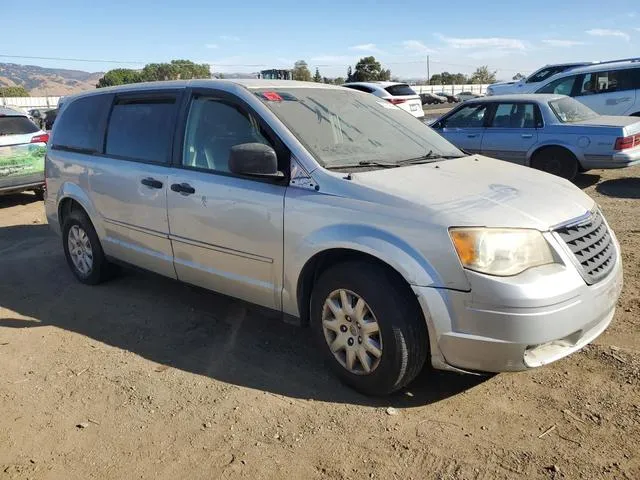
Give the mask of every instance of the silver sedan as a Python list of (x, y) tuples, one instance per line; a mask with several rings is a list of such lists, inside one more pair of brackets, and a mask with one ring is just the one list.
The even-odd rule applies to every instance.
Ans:
[(468, 153), (479, 153), (495, 158), (533, 167), (571, 180), (578, 172), (596, 168), (620, 168), (640, 163), (640, 119), (626, 116), (601, 116), (574, 99), (561, 95), (524, 94), (481, 98), (466, 102), (432, 123), (432, 127), (448, 140)]

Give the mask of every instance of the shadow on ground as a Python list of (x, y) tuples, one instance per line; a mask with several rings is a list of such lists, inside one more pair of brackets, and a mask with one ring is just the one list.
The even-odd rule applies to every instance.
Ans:
[(597, 185), (596, 190), (602, 194), (610, 197), (634, 199), (640, 199), (640, 178), (636, 177), (628, 177), (626, 178), (622, 178), (607, 180)]
[(4, 195), (0, 195), (0, 209), (8, 208), (14, 206), (21, 205), (25, 205), (36, 202), (41, 201), (34, 193), (30, 192), (25, 192), (23, 193), (10, 194)]
[(0, 303), (4, 317), (0, 317), (0, 328), (34, 328), (53, 326), (81, 334), (100, 342), (127, 350), (158, 363), (225, 382), (297, 398), (377, 406), (393, 405), (407, 407), (433, 403), (474, 387), (488, 378), (425, 370), (407, 390), (385, 399), (367, 397), (359, 394), (338, 382), (324, 366), (312, 343), (309, 329), (284, 324), (277, 315), (268, 316), (229, 298), (152, 275), (128, 271), (110, 282), (94, 287), (79, 284), (66, 266), (59, 239), (44, 225), (0, 227)]
[(599, 181), (601, 177), (597, 174), (587, 173), (581, 173), (576, 176), (574, 180), (574, 184), (580, 188), (583, 189), (587, 188), (595, 184)]

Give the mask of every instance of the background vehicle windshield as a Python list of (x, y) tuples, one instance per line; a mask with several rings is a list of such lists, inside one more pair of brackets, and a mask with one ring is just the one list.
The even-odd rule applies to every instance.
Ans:
[(37, 132), (39, 130), (27, 117), (21, 116), (0, 116), (0, 136), (26, 134)]
[(462, 152), (419, 120), (383, 99), (374, 96), (345, 89), (301, 88), (256, 90), (256, 95), (271, 109), (318, 161), (325, 168), (352, 166), (364, 162), (394, 163), (421, 157), (431, 152), (431, 156), (465, 156)]
[(591, 119), (598, 116), (598, 114), (583, 104), (571, 98), (570, 97), (550, 101), (549, 105), (560, 122), (565, 123), (575, 123)]

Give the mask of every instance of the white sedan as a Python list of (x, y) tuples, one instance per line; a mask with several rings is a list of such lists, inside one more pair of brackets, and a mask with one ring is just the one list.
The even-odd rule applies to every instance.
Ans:
[(424, 118), (424, 113), (422, 106), (422, 101), (419, 95), (406, 83), (390, 82), (351, 82), (343, 85), (343, 87), (370, 93), (387, 101), (410, 113), (417, 118)]

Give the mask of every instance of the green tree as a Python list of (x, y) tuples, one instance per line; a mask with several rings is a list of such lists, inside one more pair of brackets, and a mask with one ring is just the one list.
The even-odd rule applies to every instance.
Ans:
[(169, 63), (154, 63), (146, 65), (141, 71), (121, 68), (108, 71), (98, 82), (96, 87), (99, 88), (117, 85), (150, 81), (157, 81), (186, 79), (207, 78), (211, 78), (210, 67), (206, 64), (197, 64), (188, 60), (173, 60)]
[(30, 95), (28, 91), (22, 86), (6, 86), (4, 87), (0, 87), (0, 97), (29, 97)]
[(434, 74), (431, 78), (429, 84), (434, 85), (462, 85), (467, 83), (468, 81), (467, 77), (461, 73), (454, 74), (447, 72), (443, 72), (440, 74)]
[(520, 72), (516, 73), (512, 78), (512, 80), (517, 81), (525, 78), (525, 75), (521, 74)]
[(349, 66), (347, 72), (346, 82), (350, 82), (354, 81), (353, 77), (353, 73), (352, 68), (353, 67)]
[(473, 84), (488, 84), (496, 82), (496, 71), (492, 72), (488, 69), (488, 66), (482, 66), (477, 68), (475, 72), (471, 75), (470, 82)]
[(313, 77), (313, 81), (317, 83), (321, 83), (322, 81), (322, 76), (321, 76), (318, 68), (316, 67), (315, 73)]
[(129, 69), (120, 68), (108, 71), (97, 83), (96, 88), (100, 88), (124, 84), (137, 83), (143, 81), (142, 76), (140, 71)]
[(292, 79), (302, 81), (311, 81), (312, 79), (311, 72), (309, 71), (308, 64), (304, 60), (300, 60), (295, 62), (292, 74)]
[(333, 79), (333, 83), (336, 85), (341, 85), (345, 83), (345, 78), (341, 77), (336, 77), (338, 78)]
[(360, 59), (356, 65), (353, 75), (353, 81), (357, 81), (364, 82), (382, 80), (389, 80), (391, 77), (391, 71), (383, 69), (380, 63), (372, 56), (368, 56)]

